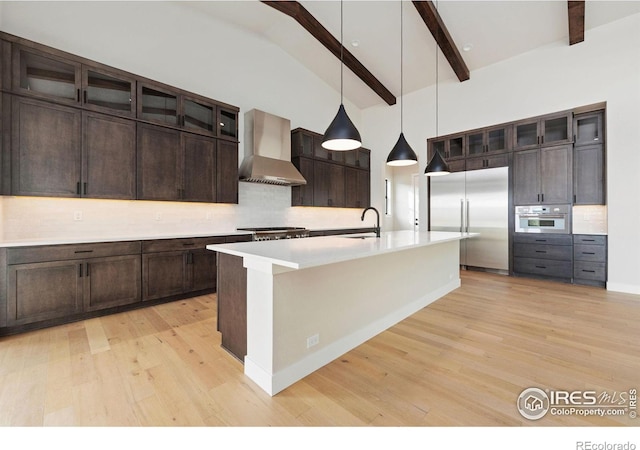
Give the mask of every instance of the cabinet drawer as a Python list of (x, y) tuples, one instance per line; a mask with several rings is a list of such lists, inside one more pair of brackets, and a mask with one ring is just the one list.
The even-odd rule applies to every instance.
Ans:
[(140, 241), (133, 241), (129, 242), (90, 243), (86, 244), (71, 244), (14, 248), (7, 249), (7, 264), (19, 264), (35, 262), (57, 261), (64, 260), (93, 258), (111, 256), (128, 255), (140, 253), (141, 249), (141, 245)]
[(573, 240), (574, 244), (597, 245), (606, 245), (606, 236), (602, 235), (573, 235)]
[(576, 261), (574, 264), (574, 278), (579, 279), (583, 279), (595, 281), (606, 281), (606, 267), (605, 263), (595, 262)]
[(554, 260), (547, 260), (531, 258), (520, 258), (516, 257), (514, 260), (514, 273), (530, 274), (553, 277), (556, 278), (572, 278), (572, 267), (571, 262)]
[(171, 239), (167, 239), (144, 241), (142, 243), (142, 252), (147, 253), (173, 251), (188, 250), (192, 249), (203, 248), (207, 245), (225, 243), (225, 238), (221, 236), (219, 237), (189, 238)]
[(591, 245), (576, 244), (574, 247), (574, 261), (583, 261), (600, 262), (604, 263), (606, 260), (606, 247), (599, 245)]
[(572, 255), (572, 247), (563, 245), (547, 245), (535, 244), (515, 243), (513, 247), (514, 251), (514, 257), (536, 258), (541, 259), (559, 260), (566, 261), (571, 261)]
[(526, 233), (515, 233), (513, 238), (513, 242), (518, 243), (544, 244), (561, 245), (565, 245), (570, 246), (573, 241), (571, 235), (567, 234), (548, 234)]

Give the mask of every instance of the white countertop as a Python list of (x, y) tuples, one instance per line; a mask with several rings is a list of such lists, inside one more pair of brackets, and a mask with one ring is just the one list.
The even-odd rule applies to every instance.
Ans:
[(295, 269), (301, 269), (405, 250), (473, 237), (476, 233), (432, 232), (395, 231), (381, 233), (381, 237), (377, 238), (371, 233), (363, 234), (320, 237), (300, 239), (290, 239), (266, 241), (256, 241), (237, 243), (208, 245), (207, 249), (242, 257), (248, 257)]
[(53, 245), (76, 244), (111, 242), (156, 240), (167, 239), (196, 238), (223, 236), (231, 236), (250, 235), (252, 232), (240, 231), (232, 231), (228, 232), (216, 232), (206, 233), (165, 235), (151, 236), (131, 236), (109, 237), (96, 237), (92, 238), (80, 237), (50, 238), (24, 240), (16, 241), (0, 241), (0, 248), (6, 248), (32, 246)]

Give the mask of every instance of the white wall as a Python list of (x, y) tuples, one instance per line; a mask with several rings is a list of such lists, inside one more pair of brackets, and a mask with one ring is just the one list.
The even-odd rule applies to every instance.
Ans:
[[(640, 294), (640, 234), (638, 228), (640, 205), (640, 70), (640, 15), (635, 15), (586, 32), (584, 43), (570, 46), (565, 42), (558, 42), (548, 46), (471, 73), (471, 79), (465, 82), (449, 81), (439, 85), (439, 135), (447, 134), (602, 102), (607, 102), (607, 177), (609, 245), (609, 274), (608, 289)], [(426, 139), (435, 136), (435, 88), (431, 88), (405, 95), (404, 131), (408, 141), (419, 155), (419, 166), (415, 171), (423, 171), (426, 164)], [(396, 133), (389, 133), (387, 123), (393, 123), (399, 113), (392, 108), (375, 107), (363, 111), (364, 129), (360, 132), (373, 143), (374, 165), (381, 164), (397, 138)], [(440, 71), (449, 70), (445, 59), (440, 57)]]
[[(256, 36), (172, 2), (1, 2), (0, 30), (240, 107), (240, 137), (244, 134), (243, 113), (255, 107), (290, 119), (292, 128), (301, 127), (322, 133), (337, 112), (340, 95), (279, 48)], [(240, 202), (238, 206), (152, 202), (103, 201), (86, 199), (57, 199), (0, 197), (0, 240), (44, 239), (69, 236), (100, 237), (151, 235), (235, 230), (236, 226), (274, 226), (287, 225), (320, 228), (362, 225), (359, 210), (328, 208), (290, 208), (291, 188), (240, 183)], [(351, 120), (361, 129), (361, 111), (345, 100)], [(73, 221), (74, 211), (83, 211), (83, 221)], [(242, 141), (239, 150), (240, 162), (245, 155)]]

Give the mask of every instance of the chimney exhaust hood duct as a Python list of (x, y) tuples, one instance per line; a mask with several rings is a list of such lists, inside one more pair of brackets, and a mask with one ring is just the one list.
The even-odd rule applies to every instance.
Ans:
[(289, 120), (255, 109), (245, 112), (244, 120), (245, 132), (245, 157), (239, 169), (239, 177), (241, 181), (262, 183), (287, 186), (307, 185), (306, 181), (291, 161), (291, 129)]

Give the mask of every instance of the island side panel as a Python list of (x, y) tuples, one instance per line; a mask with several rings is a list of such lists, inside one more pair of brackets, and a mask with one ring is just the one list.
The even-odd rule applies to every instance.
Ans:
[[(424, 247), (415, 248), (376, 256), (272, 275), (248, 271), (249, 294), (248, 305), (250, 318), (254, 308), (255, 317), (272, 318), (270, 330), (261, 322), (259, 331), (249, 329), (249, 347), (245, 364), (245, 373), (252, 379), (252, 373), (260, 372), (254, 363), (262, 368), (260, 386), (273, 395), (436, 300), (459, 286), (459, 240)], [(319, 338), (318, 344), (307, 348), (307, 339), (317, 334)], [(259, 340), (256, 344), (261, 353), (252, 354), (252, 339)], [(264, 303), (272, 302), (272, 309)], [(269, 287), (269, 278), (274, 283)], [(252, 296), (252, 282), (255, 286)]]
[(246, 328), (247, 312), (246, 307), (247, 277), (242, 257), (217, 252), (217, 297), (218, 305), (217, 310), (218, 318), (217, 322), (218, 330), (221, 334), (221, 346), (243, 362), (247, 349), (247, 337)]

